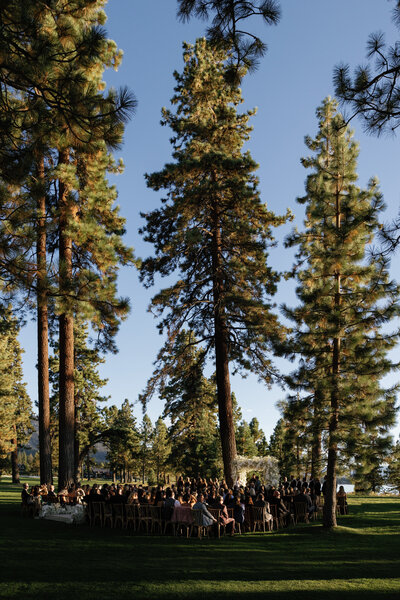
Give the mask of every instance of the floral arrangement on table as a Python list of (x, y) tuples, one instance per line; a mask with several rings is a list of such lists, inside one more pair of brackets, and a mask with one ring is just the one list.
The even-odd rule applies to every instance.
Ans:
[(237, 473), (237, 478), (241, 485), (246, 485), (247, 473), (251, 471), (262, 473), (262, 479), (264, 484), (276, 486), (279, 484), (279, 472), (277, 459), (269, 456), (263, 457), (247, 457), (238, 455), (233, 463)]
[(39, 518), (62, 521), (68, 523), (80, 524), (85, 522), (86, 510), (84, 506), (79, 504), (73, 505), (63, 505), (55, 503), (43, 504), (40, 509)]

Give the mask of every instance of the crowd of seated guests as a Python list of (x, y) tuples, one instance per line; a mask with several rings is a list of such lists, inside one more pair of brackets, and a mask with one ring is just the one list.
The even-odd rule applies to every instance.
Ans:
[[(212, 524), (212, 515), (208, 512), (207, 508), (218, 508), (221, 512), (221, 519), (229, 532), (234, 529), (234, 523), (243, 524), (245, 520), (245, 513), (246, 507), (252, 506), (264, 508), (265, 519), (267, 523), (273, 521), (271, 507), (275, 505), (277, 516), (282, 523), (289, 525), (291, 521), (291, 516), (294, 512), (294, 503), (301, 502), (306, 504), (308, 516), (317, 510), (321, 493), (321, 485), (319, 480), (301, 481), (293, 479), (289, 482), (286, 476), (278, 487), (263, 485), (258, 476), (254, 475), (245, 487), (238, 482), (230, 489), (224, 480), (220, 481), (216, 479), (194, 479), (179, 477), (176, 483), (166, 488), (162, 484), (152, 488), (143, 485), (121, 484), (105, 484), (101, 486), (94, 484), (89, 490), (84, 486), (85, 495), (81, 501), (86, 503), (95, 502), (103, 502), (148, 505), (163, 507), (172, 513), (173, 508), (177, 506), (189, 507), (203, 511), (204, 517), (204, 525)], [(233, 517), (229, 516), (227, 509), (232, 509)]]
[[(307, 514), (309, 518), (317, 511), (324, 488), (318, 479), (300, 479), (283, 477), (281, 484), (276, 487), (263, 485), (257, 475), (253, 475), (246, 486), (237, 481), (231, 490), (224, 480), (199, 478), (195, 479), (179, 477), (176, 483), (168, 487), (160, 484), (155, 488), (138, 484), (119, 484), (113, 483), (100, 485), (95, 483), (91, 486), (87, 485), (73, 484), (68, 488), (61, 489), (56, 493), (53, 486), (35, 486), (28, 492), (29, 485), (25, 483), (22, 493), (22, 504), (58, 501), (62, 504), (84, 504), (88, 505), (92, 502), (106, 502), (112, 504), (136, 504), (162, 507), (171, 514), (174, 508), (178, 506), (189, 507), (201, 510), (204, 516), (204, 524), (209, 525), (215, 520), (207, 508), (220, 508), (221, 521), (229, 531), (233, 532), (235, 523), (244, 524), (246, 507), (252, 506), (264, 508), (266, 524), (273, 521), (273, 512), (279, 518), (281, 523), (290, 525), (291, 517), (295, 512), (295, 504), (300, 502), (306, 505)], [(227, 509), (233, 509), (233, 517), (229, 515)]]

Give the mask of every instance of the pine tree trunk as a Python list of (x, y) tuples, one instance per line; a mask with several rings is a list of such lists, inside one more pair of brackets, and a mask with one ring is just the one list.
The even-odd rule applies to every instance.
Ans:
[(40, 478), (40, 483), (49, 485), (53, 483), (52, 468), (50, 424), (49, 371), (48, 328), (47, 271), (46, 240), (47, 236), (46, 225), (46, 201), (44, 185), (45, 172), (43, 155), (37, 162), (39, 190), (37, 201), (37, 211), (38, 215), (37, 230), (37, 330), (38, 356), (38, 390), (39, 436)]
[[(326, 493), (324, 498), (323, 521), (323, 526), (327, 528), (337, 527), (336, 514), (336, 477), (337, 455), (337, 439), (339, 416), (339, 387), (340, 365), (341, 339), (338, 335), (333, 341), (332, 371), (331, 412), (329, 426), (328, 457), (326, 487)], [(336, 325), (338, 332), (340, 328), (341, 283), (341, 275), (338, 271), (335, 275), (336, 283), (336, 288), (334, 302), (334, 309), (336, 317)], [(335, 226), (339, 230), (341, 226), (341, 216), (339, 175), (336, 184), (336, 221)]]
[(337, 379), (339, 364), (338, 358), (339, 356), (340, 340), (335, 338), (334, 343), (333, 368), (333, 389), (331, 395), (331, 416), (329, 424), (328, 459), (326, 477), (326, 491), (324, 495), (323, 520), (323, 526), (327, 528), (337, 527), (336, 514), (336, 477), (337, 455), (337, 441), (339, 394), (336, 378)]
[(312, 446), (311, 469), (311, 478), (313, 479), (317, 478), (320, 479), (321, 475), (321, 460), (322, 452), (321, 454), (322, 437), (321, 432), (315, 429), (313, 432)]
[(322, 440), (320, 417), (321, 395), (319, 391), (315, 389), (314, 396), (314, 405), (312, 425), (312, 437), (311, 460), (311, 477), (320, 479), (321, 477)]
[(14, 449), (11, 453), (11, 457), (12, 477), (12, 483), (17, 484), (21, 483), (20, 482), (20, 478), (18, 460), (18, 454), (17, 439), (12, 440), (12, 441)]
[(87, 478), (89, 482), (91, 480), (90, 467), (90, 451), (87, 456)]
[(77, 415), (77, 407), (75, 402), (75, 407), (74, 430), (74, 481), (75, 483), (79, 482), (80, 478), (81, 463), (80, 454), (80, 447), (79, 438), (78, 434), (79, 426)]
[[(59, 488), (67, 487), (74, 481), (74, 468), (75, 464), (74, 457), (75, 408), (74, 389), (74, 319), (70, 311), (65, 311), (59, 318), (59, 356), (60, 360), (59, 375)], [(59, 187), (59, 202), (60, 218), (59, 237), (60, 291), (68, 294), (72, 277), (72, 242), (66, 233), (69, 219), (72, 215), (68, 195), (68, 190), (65, 184), (60, 180)], [(68, 159), (68, 153), (64, 151), (60, 153), (60, 163), (66, 163)]]
[(213, 271), (214, 332), (215, 344), (216, 372), (217, 394), (222, 453), (224, 468), (224, 474), (228, 487), (232, 487), (234, 483), (234, 469), (233, 462), (237, 456), (234, 423), (229, 371), (228, 338), (228, 334), (224, 317), (223, 297), (224, 287), (222, 269), (222, 243), (218, 212), (215, 206), (213, 218), (212, 267)]

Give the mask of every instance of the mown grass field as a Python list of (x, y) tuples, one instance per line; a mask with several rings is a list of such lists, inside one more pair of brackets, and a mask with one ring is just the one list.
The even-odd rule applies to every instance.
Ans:
[(280, 599), (297, 598), (318, 599), (400, 599), (400, 499), (388, 497), (365, 497), (350, 499), (351, 514), (339, 518), (339, 526), (334, 532), (325, 532), (318, 522), (267, 534), (248, 534), (220, 539), (189, 539), (155, 536), (138, 536), (119, 530), (71, 526), (55, 522), (22, 518), (19, 505), (20, 487), (3, 481), (0, 486), (0, 599), (66, 599), (93, 600), (99, 598), (137, 598), (150, 599), (185, 598)]

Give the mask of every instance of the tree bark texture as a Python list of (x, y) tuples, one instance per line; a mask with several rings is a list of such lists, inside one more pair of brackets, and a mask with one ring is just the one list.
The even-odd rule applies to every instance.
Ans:
[(12, 483), (17, 484), (21, 483), (20, 482), (20, 478), (18, 460), (18, 451), (17, 440), (16, 438), (12, 441), (14, 449), (11, 453), (12, 480)]
[(42, 155), (37, 161), (38, 181), (37, 212), (38, 217), (37, 228), (37, 330), (38, 356), (38, 397), (39, 431), (40, 483), (49, 485), (53, 482), (52, 469), (50, 422), (49, 372), (48, 331), (48, 307), (47, 284), (47, 263), (46, 246), (47, 240), (46, 217), (46, 208), (44, 160)]
[(237, 455), (234, 424), (229, 369), (228, 338), (228, 333), (225, 320), (223, 301), (224, 285), (222, 267), (222, 238), (218, 212), (215, 207), (213, 218), (212, 266), (213, 270), (213, 292), (214, 314), (214, 336), (216, 368), (217, 395), (222, 453), (225, 479), (229, 487), (233, 487), (235, 474), (233, 463)]
[(322, 428), (320, 415), (321, 405), (321, 395), (319, 391), (315, 389), (314, 396), (313, 423), (312, 428), (312, 437), (311, 460), (311, 477), (321, 479), (322, 454)]
[[(337, 316), (337, 335), (333, 338), (332, 371), (331, 408), (331, 415), (329, 425), (328, 456), (326, 487), (326, 494), (324, 499), (323, 520), (323, 526), (327, 528), (337, 527), (336, 512), (336, 477), (337, 455), (337, 438), (339, 418), (339, 388), (340, 366), (341, 338), (339, 337), (340, 325), (341, 285), (341, 275), (339, 271), (335, 275), (335, 285), (334, 310)], [(335, 226), (338, 231), (341, 226), (340, 183), (340, 176), (338, 176), (336, 182), (335, 205)]]
[[(75, 441), (75, 409), (74, 386), (74, 317), (69, 311), (65, 311), (59, 318), (59, 453), (59, 488), (67, 487), (73, 482), (75, 461), (74, 457)], [(72, 212), (70, 205), (67, 186), (60, 180), (59, 185), (59, 205), (60, 215), (59, 238), (60, 288), (61, 294), (68, 293), (72, 277), (72, 241), (66, 231)], [(59, 161), (65, 164), (68, 160), (68, 152), (61, 152)]]
[(77, 414), (77, 405), (75, 401), (75, 406), (74, 410), (75, 414), (74, 421), (74, 482), (77, 483), (80, 481), (80, 475), (82, 462), (80, 454), (79, 431), (79, 426)]
[(339, 395), (338, 391), (337, 380), (339, 364), (340, 339), (334, 339), (333, 366), (333, 389), (331, 395), (331, 416), (329, 424), (328, 459), (326, 476), (326, 491), (324, 496), (323, 519), (323, 526), (327, 528), (337, 527), (336, 512), (336, 477), (337, 455), (337, 440), (338, 418)]

